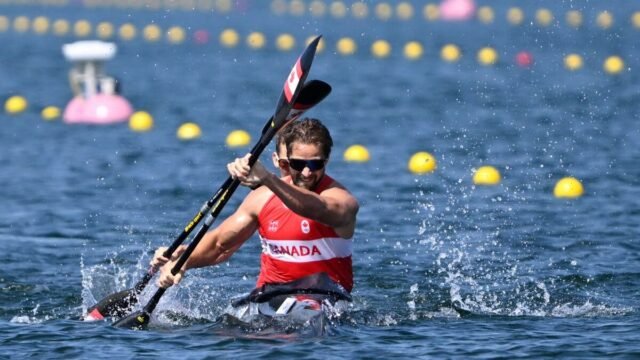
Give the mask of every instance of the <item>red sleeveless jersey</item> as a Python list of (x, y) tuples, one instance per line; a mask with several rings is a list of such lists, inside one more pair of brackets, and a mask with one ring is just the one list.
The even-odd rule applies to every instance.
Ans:
[[(259, 233), (262, 245), (261, 269), (257, 284), (258, 288), (266, 283), (286, 283), (319, 272), (326, 272), (331, 279), (337, 282), (350, 292), (353, 286), (352, 259), (352, 241), (338, 236), (333, 228), (299, 215), (288, 209), (280, 199), (273, 194), (259, 214)], [(319, 194), (333, 183), (333, 179), (325, 174), (314, 191)]]

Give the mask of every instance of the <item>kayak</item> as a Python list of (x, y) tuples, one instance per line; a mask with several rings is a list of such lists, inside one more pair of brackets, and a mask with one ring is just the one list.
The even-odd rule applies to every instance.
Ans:
[(303, 332), (318, 336), (326, 334), (330, 328), (333, 319), (338, 318), (349, 306), (350, 302), (342, 300), (335, 301), (332, 297), (326, 295), (310, 294), (294, 294), (277, 296), (266, 302), (248, 302), (238, 306), (229, 305), (225, 311), (222, 318), (223, 322), (229, 325), (236, 326), (249, 331), (282, 333)]
[(338, 317), (349, 307), (351, 300), (350, 294), (341, 286), (331, 280), (326, 273), (317, 273), (289, 283), (279, 284), (267, 284), (255, 289), (247, 295), (235, 299), (226, 309), (222, 320), (229, 324), (236, 325), (249, 330), (285, 332), (309, 331), (315, 335), (325, 334), (332, 320)]

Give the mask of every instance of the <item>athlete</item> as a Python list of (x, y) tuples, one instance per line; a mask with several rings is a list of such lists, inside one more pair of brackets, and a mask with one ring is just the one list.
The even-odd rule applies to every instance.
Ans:
[(356, 199), (346, 188), (326, 174), (325, 166), (328, 162), (333, 143), (329, 131), (318, 119), (303, 119), (288, 126), (282, 135), (287, 155), (275, 154), (273, 158), (281, 169), (289, 171), (289, 175), (282, 178), (266, 170), (259, 161), (250, 168), (248, 164), (250, 155), (239, 158), (227, 165), (229, 173), (242, 184), (253, 188), (236, 211), (216, 228), (205, 235), (181, 270), (175, 276), (171, 274), (171, 270), (185, 247), (178, 248), (170, 260), (162, 256), (165, 248), (161, 248), (156, 251), (152, 264), (162, 266), (158, 283), (163, 289), (179, 283), (188, 269), (214, 265), (226, 260), (258, 230), (262, 245), (261, 266), (256, 289), (251, 293), (259, 298), (271, 289), (278, 289), (278, 294), (282, 294), (290, 286), (292, 294), (301, 289), (303, 293), (313, 293), (314, 289), (322, 293), (331, 293), (342, 299), (348, 299), (353, 286), (352, 259), (352, 237), (354, 233), (359, 205)]

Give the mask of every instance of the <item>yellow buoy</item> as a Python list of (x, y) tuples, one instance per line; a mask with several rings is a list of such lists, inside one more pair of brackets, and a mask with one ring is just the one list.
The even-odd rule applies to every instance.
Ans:
[(45, 120), (50, 121), (55, 120), (60, 117), (61, 112), (59, 108), (54, 106), (46, 106), (41, 112), (41, 117)]
[(47, 18), (43, 16), (40, 16), (35, 18), (32, 24), (33, 31), (37, 34), (41, 35), (47, 33), (49, 29), (50, 26), (48, 18)]
[(295, 45), (295, 39), (291, 34), (286, 33), (279, 35), (276, 39), (276, 48), (279, 50), (284, 51), (288, 51), (292, 50)]
[(159, 26), (155, 24), (149, 24), (143, 28), (143, 37), (146, 41), (151, 42), (155, 42), (159, 41), (162, 36), (162, 32)]
[(356, 145), (351, 146), (347, 148), (343, 155), (343, 159), (348, 162), (367, 162), (370, 160), (370, 156), (369, 152), (367, 148), (361, 145)]
[(408, 163), (408, 167), (409, 171), (415, 174), (423, 174), (432, 172), (436, 169), (437, 165), (436, 160), (433, 155), (427, 152), (418, 152), (413, 155), (410, 159)]
[(379, 20), (386, 21), (390, 19), (393, 13), (393, 10), (391, 6), (387, 3), (378, 3), (375, 7), (375, 12), (376, 16)]
[(96, 27), (96, 33), (99, 38), (106, 39), (113, 37), (115, 30), (114, 32), (114, 27), (111, 23), (107, 22), (100, 22)]
[(608, 29), (613, 25), (614, 21), (613, 16), (610, 12), (606, 11), (603, 11), (597, 16), (596, 21), (597, 25), (602, 29)]
[(13, 114), (17, 114), (22, 112), (26, 110), (28, 106), (28, 102), (25, 98), (21, 96), (15, 95), (6, 100), (5, 105), (5, 109), (6, 113)]
[(372, 44), (371, 49), (371, 53), (375, 56), (373, 57), (381, 58), (385, 58), (389, 56), (391, 52), (391, 46), (387, 41), (383, 40), (377, 40)]
[(19, 16), (14, 19), (13, 23), (13, 27), (16, 32), (20, 33), (24, 33), (28, 31), (30, 27), (30, 20), (28, 17), (24, 16)]
[(244, 147), (250, 143), (251, 139), (249, 133), (243, 130), (234, 130), (229, 133), (226, 139), (226, 145), (231, 148)]
[(409, 2), (400, 2), (396, 7), (396, 11), (397, 17), (401, 20), (408, 20), (412, 18), (414, 13), (413, 5)]
[(605, 61), (603, 65), (604, 70), (609, 74), (613, 75), (618, 74), (624, 70), (624, 61), (618, 56), (609, 56)]
[(274, 14), (279, 15), (284, 15), (287, 11), (287, 2), (284, 0), (273, 0), (271, 4), (271, 10)]
[(225, 13), (230, 12), (233, 6), (232, 2), (229, 0), (216, 0), (215, 6), (218, 11), (222, 13)]
[(346, 16), (348, 10), (345, 4), (341, 1), (335, 1), (331, 3), (330, 8), (330, 12), (333, 17), (338, 18), (342, 18)]
[(168, 29), (166, 36), (170, 44), (179, 44), (183, 42), (186, 38), (186, 33), (185, 29), (179, 26), (173, 26)]
[(571, 26), (575, 28), (577, 28), (581, 26), (583, 22), (583, 17), (581, 12), (577, 10), (572, 10), (567, 12), (566, 17), (566, 22)]
[(303, 16), (305, 12), (305, 4), (300, 0), (291, 0), (290, 4), (289, 5), (289, 10), (292, 15), (297, 16)]
[(583, 61), (581, 56), (576, 54), (569, 54), (564, 58), (564, 62), (565, 68), (566, 68), (571, 71), (575, 71), (580, 69), (583, 65)]
[(477, 57), (479, 63), (486, 66), (494, 65), (498, 60), (498, 56), (496, 51), (493, 48), (489, 47), (485, 47), (480, 50), (479, 51)]
[(631, 21), (635, 29), (640, 29), (640, 11), (635, 11), (637, 12), (634, 12), (631, 18)]
[(439, 6), (435, 4), (428, 4), (424, 6), (423, 11), (423, 17), (428, 21), (434, 21), (438, 19), (440, 15), (440, 13)]
[(351, 13), (353, 17), (359, 19), (363, 19), (367, 17), (369, 13), (369, 11), (368, 7), (365, 3), (361, 2), (356, 2), (352, 4), (351, 9)]
[(233, 29), (225, 29), (220, 35), (220, 39), (219, 37), (220, 42), (223, 46), (231, 48), (237, 46), (238, 43), (240, 38), (239, 34)]
[(478, 10), (477, 14), (478, 18), (482, 23), (487, 24), (493, 23), (495, 17), (494, 12), (492, 8), (488, 6), (483, 6), (478, 9)]
[(135, 38), (137, 33), (136, 27), (132, 24), (131, 23), (127, 23), (122, 25), (119, 29), (119, 35), (122, 40), (129, 41)]
[(524, 15), (523, 10), (517, 7), (513, 7), (508, 10), (507, 15), (507, 19), (510, 24), (515, 25), (521, 25), (524, 19)]
[(554, 17), (551, 11), (547, 9), (543, 8), (537, 11), (535, 16), (536, 20), (537, 23), (541, 26), (546, 27), (550, 25), (553, 21)]
[(70, 29), (70, 25), (68, 21), (66, 20), (60, 19), (53, 22), (53, 31), (55, 35), (60, 36), (66, 35), (69, 31)]
[(129, 121), (129, 128), (136, 132), (146, 132), (152, 129), (154, 123), (153, 118), (150, 114), (144, 111), (137, 111), (130, 116)]
[(576, 198), (582, 196), (584, 192), (583, 186), (579, 180), (573, 177), (565, 177), (557, 182), (554, 188), (554, 196), (558, 198)]
[(441, 57), (444, 61), (449, 62), (456, 62), (460, 59), (461, 55), (461, 51), (460, 51), (459, 47), (453, 44), (446, 44), (441, 50)]
[(91, 34), (92, 28), (92, 26), (90, 22), (86, 20), (78, 20), (74, 25), (74, 34), (78, 37), (87, 37)]
[(252, 32), (247, 36), (246, 41), (247, 45), (252, 49), (263, 49), (266, 44), (266, 38), (264, 34), (260, 32)]
[(357, 48), (357, 46), (354, 40), (348, 37), (344, 37), (340, 39), (339, 38), (338, 44), (337, 42), (336, 48), (339, 54), (344, 55), (352, 55), (356, 52)]
[(191, 140), (199, 138), (201, 135), (201, 131), (200, 127), (196, 124), (192, 122), (188, 122), (183, 124), (178, 128), (177, 133), (177, 137), (181, 140)]
[(324, 16), (327, 11), (326, 6), (324, 2), (320, 0), (315, 0), (313, 1), (312, 1), (309, 7), (309, 11), (313, 17), (320, 17)]
[(404, 55), (407, 59), (412, 60), (416, 60), (422, 57), (423, 53), (424, 52), (423, 47), (419, 42), (415, 41), (410, 41), (405, 45), (404, 50)]
[(0, 15), (0, 32), (5, 32), (9, 29), (10, 23), (9, 18), (3, 15)]
[(496, 185), (500, 183), (501, 179), (501, 175), (499, 171), (495, 167), (491, 166), (482, 166), (476, 170), (473, 176), (473, 183), (476, 185)]

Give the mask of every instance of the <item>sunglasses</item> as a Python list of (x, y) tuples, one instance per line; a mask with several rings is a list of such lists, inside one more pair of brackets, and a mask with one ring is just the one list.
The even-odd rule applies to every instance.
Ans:
[(302, 159), (291, 159), (291, 158), (287, 160), (283, 159), (279, 159), (282, 165), (286, 164), (292, 169), (296, 171), (303, 171), (304, 167), (309, 168), (310, 171), (315, 171), (323, 169), (326, 163), (326, 159), (312, 159), (308, 160)]

